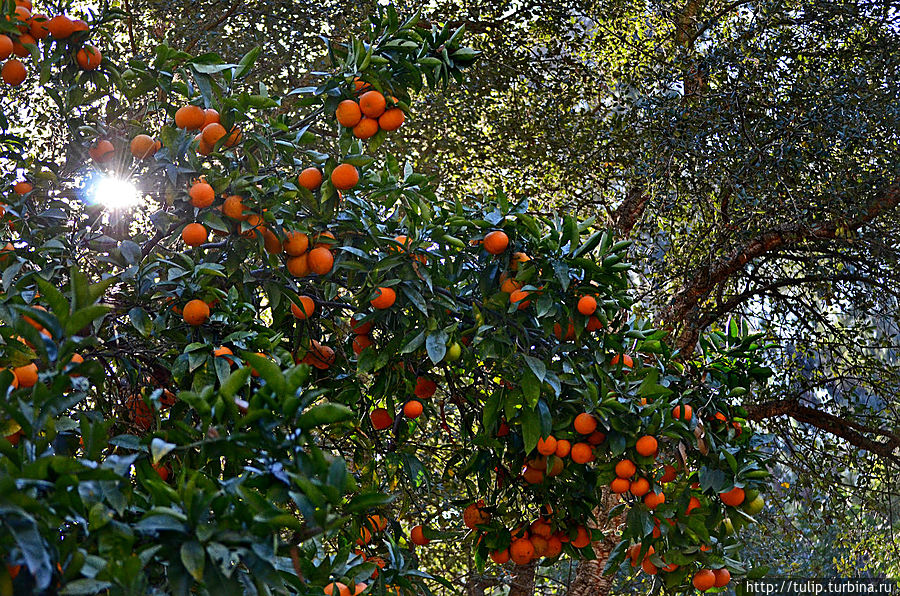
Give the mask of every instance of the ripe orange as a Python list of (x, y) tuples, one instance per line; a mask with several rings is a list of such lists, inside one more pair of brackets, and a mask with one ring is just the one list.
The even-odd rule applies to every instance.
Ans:
[(291, 231), (285, 233), (284, 250), (289, 256), (298, 256), (306, 252), (309, 246), (309, 239), (307, 235), (301, 232), (295, 231)]
[(215, 193), (211, 185), (205, 182), (199, 181), (193, 184), (189, 191), (190, 201), (193, 206), (199, 208), (205, 208), (212, 205), (215, 197)]
[(527, 299), (530, 294), (529, 292), (521, 290), (514, 290), (510, 295), (510, 304), (517, 304), (517, 310), (523, 310), (530, 305), (531, 301)]
[[(366, 335), (371, 332), (373, 325), (371, 321), (361, 322), (358, 315), (351, 319), (350, 325), (352, 333), (359, 335)], [(416, 395), (423, 398), (423, 399), (431, 396), (430, 395), (423, 397), (417, 392)], [(418, 382), (417, 384), (417, 390), (418, 388)]]
[(698, 498), (694, 496), (690, 497), (688, 505), (685, 512), (686, 516), (690, 514), (692, 510), (696, 509), (701, 507), (701, 504)]
[(549, 523), (544, 518), (538, 518), (529, 526), (529, 531), (532, 536), (539, 536), (546, 539), (552, 535), (552, 529)]
[(592, 447), (587, 443), (580, 442), (573, 445), (571, 449), (571, 457), (574, 462), (580, 464), (584, 464), (593, 461), (594, 457)]
[(304, 254), (294, 257), (288, 259), (286, 265), (289, 272), (292, 276), (300, 278), (305, 277), (310, 274), (310, 270), (308, 262), (308, 253), (304, 253)]
[(223, 213), (230, 218), (240, 220), (246, 220), (248, 216), (245, 212), (245, 208), (242, 202), (242, 197), (235, 195), (231, 195), (226, 198), (222, 207)]
[(76, 29), (75, 25), (71, 19), (63, 15), (58, 15), (49, 20), (46, 24), (47, 28), (52, 36), (56, 39), (65, 39), (72, 35)]
[(315, 302), (310, 296), (302, 295), (299, 298), (300, 305), (299, 306), (292, 301), (290, 306), (293, 316), (300, 320), (304, 320), (311, 316), (315, 310)]
[(629, 478), (633, 477), (636, 472), (636, 468), (635, 464), (631, 461), (627, 459), (623, 459), (616, 464), (615, 469), (616, 475), (621, 478)]
[(616, 494), (622, 494), (628, 491), (632, 483), (626, 478), (618, 478), (613, 479), (610, 485), (611, 491)]
[(392, 288), (386, 287), (376, 288), (376, 296), (370, 302), (375, 309), (381, 310), (389, 308), (396, 302), (396, 293)]
[(227, 357), (228, 356), (233, 355), (233, 351), (226, 346), (221, 346), (217, 348), (213, 351), (214, 357), (224, 357), (230, 364), (234, 363), (232, 359)]
[[(432, 380), (421, 376), (416, 378), (416, 385), (413, 393), (420, 399), (427, 399), (433, 396), (437, 388), (437, 384)], [(371, 325), (371, 321), (365, 324)], [(358, 332), (355, 328), (353, 332)]]
[(34, 386), (38, 381), (38, 371), (36, 363), (31, 363), (26, 365), (14, 368), (12, 371), (20, 388), (29, 388)]
[(686, 422), (690, 421), (692, 417), (692, 407), (689, 405), (681, 405), (673, 407), (672, 414), (675, 419), (682, 419)]
[(708, 569), (702, 569), (694, 574), (692, 581), (693, 586), (698, 590), (705, 592), (714, 586), (716, 578), (714, 572)]
[(583, 548), (589, 545), (591, 540), (591, 533), (583, 526), (577, 526), (577, 532), (576, 537), (570, 541), (571, 545), (576, 548)]
[(568, 456), (571, 450), (571, 443), (567, 440), (557, 440), (555, 455), (560, 458)]
[(207, 229), (202, 224), (196, 223), (191, 223), (186, 225), (182, 232), (182, 240), (189, 246), (194, 247), (202, 245), (207, 241), (208, 235)]
[(333, 254), (326, 248), (321, 247), (312, 249), (308, 254), (307, 258), (309, 267), (312, 272), (320, 275), (324, 275), (328, 273), (332, 270), (334, 259)]
[(13, 188), (14, 192), (20, 195), (24, 195), (33, 190), (33, 185), (26, 181), (20, 181), (15, 184)]
[(298, 176), (298, 184), (303, 187), (311, 191), (313, 191), (320, 187), (323, 179), (322, 173), (317, 167), (308, 167), (301, 171), (301, 172)]
[(226, 135), (226, 129), (219, 123), (212, 122), (214, 123), (206, 124), (202, 129), (202, 138), (205, 143), (210, 146), (213, 146)]
[(644, 502), (649, 509), (653, 510), (661, 504), (665, 502), (665, 494), (661, 493), (649, 492), (644, 498)]
[(352, 348), (355, 354), (360, 355), (363, 350), (373, 345), (373, 342), (370, 336), (366, 335), (354, 335), (354, 338), (352, 342)]
[(387, 410), (383, 408), (377, 408), (370, 413), (370, 419), (374, 428), (379, 431), (389, 428), (393, 425), (393, 418)]
[(91, 45), (87, 45), (79, 50), (76, 55), (76, 61), (82, 69), (88, 71), (95, 70), (100, 64), (102, 60), (102, 54), (96, 46)]
[(365, 140), (370, 138), (377, 134), (379, 130), (378, 120), (366, 117), (360, 120), (353, 128), (353, 132), (354, 136), (362, 140)]
[(416, 400), (410, 400), (404, 405), (403, 410), (404, 415), (408, 418), (413, 419), (417, 418), (421, 415), (423, 411), (423, 407), (422, 403)]
[(606, 439), (606, 435), (599, 431), (594, 431), (588, 438), (588, 442), (592, 445), (599, 445), (603, 443)]
[(157, 150), (156, 141), (146, 134), (138, 134), (131, 140), (130, 149), (133, 156), (138, 159), (145, 159), (155, 154)]
[(85, 32), (90, 30), (89, 25), (84, 21), (80, 19), (73, 19), (72, 21), (74, 28), (75, 32)]
[(539, 536), (531, 536), (529, 539), (531, 542), (534, 549), (534, 558), (544, 557), (548, 549), (548, 542), (546, 538)]
[(203, 156), (209, 155), (213, 150), (213, 146), (208, 144), (202, 137), (202, 133), (198, 133), (194, 138), (194, 142), (196, 142), (197, 146), (197, 153)]
[(646, 436), (642, 436), (637, 440), (635, 448), (639, 455), (647, 457), (653, 456), (657, 453), (658, 445), (657, 439), (650, 435)]
[(637, 497), (642, 497), (648, 493), (650, 489), (650, 485), (647, 479), (643, 478), (639, 478), (631, 483), (629, 489), (632, 494)]
[(271, 254), (280, 254), (283, 249), (281, 241), (275, 233), (270, 229), (262, 226), (261, 231), (264, 242), (264, 247), (267, 252)]
[[(541, 483), (544, 479), (544, 470), (540, 469), (530, 466), (526, 466), (522, 474), (523, 479), (529, 484), (537, 484)], [(543, 464), (546, 466), (546, 463)]]
[(657, 567), (652, 563), (648, 557), (643, 560), (641, 566), (644, 572), (650, 575), (656, 575), (659, 571)]
[(385, 518), (377, 514), (375, 514), (368, 517), (367, 520), (368, 525), (372, 528), (373, 531), (380, 532), (385, 530), (388, 526), (388, 522)]
[(202, 128), (204, 128), (208, 125), (212, 123), (220, 123), (220, 115), (217, 110), (210, 108), (204, 110), (204, 122)]
[(676, 477), (676, 468), (670, 465), (665, 465), (664, 469), (664, 473), (660, 479), (660, 483), (667, 483), (673, 481)]
[(557, 444), (557, 440), (551, 435), (546, 438), (539, 438), (537, 445), (537, 451), (543, 455), (549, 456), (556, 453)]
[(405, 121), (405, 115), (402, 109), (396, 108), (387, 109), (379, 118), (377, 122), (380, 128), (386, 131), (393, 131), (399, 129)]
[(352, 100), (344, 100), (339, 103), (335, 113), (335, 116), (338, 122), (344, 127), (351, 128), (355, 126), (360, 122), (362, 115), (359, 104)]
[(153, 412), (139, 394), (132, 394), (126, 398), (125, 405), (126, 411), (131, 422), (145, 431), (149, 429), (153, 422)]
[(725, 505), (736, 507), (742, 504), (745, 499), (745, 492), (743, 488), (735, 487), (730, 490), (719, 494), (720, 498)]
[(488, 233), (484, 238), (483, 245), (487, 252), (494, 255), (498, 255), (505, 251), (509, 244), (509, 238), (505, 232), (498, 230)]
[(206, 120), (206, 115), (203, 109), (195, 105), (185, 105), (177, 110), (175, 116), (175, 123), (178, 128), (183, 128), (189, 130), (201, 130)]
[(558, 537), (554, 535), (547, 538), (547, 548), (544, 555), (546, 558), (551, 559), (556, 557), (560, 555), (562, 551), (562, 542)]
[(577, 309), (579, 313), (585, 316), (593, 315), (597, 307), (597, 303), (595, 298), (591, 296), (584, 296), (579, 299), (577, 305)]
[(490, 520), (491, 517), (489, 513), (483, 509), (484, 503), (480, 501), (476, 503), (471, 504), (464, 509), (463, 514), (463, 520), (466, 527), (470, 529), (476, 529), (478, 525), (487, 524)]
[(4, 34), (0, 34), (0, 60), (4, 60), (12, 54), (14, 46), (11, 38)]
[(328, 231), (325, 231), (318, 234), (315, 238), (315, 248), (320, 248), (322, 247), (330, 249), (330, 247), (336, 242), (334, 234)]
[(358, 184), (359, 180), (359, 173), (355, 166), (346, 163), (341, 164), (334, 168), (331, 175), (331, 181), (334, 187), (339, 190), (350, 190)]
[(326, 595), (331, 596), (353, 596), (351, 593), (349, 588), (344, 584), (340, 582), (332, 582), (325, 586), (323, 590)]
[(29, 33), (22, 33), (14, 44), (14, 48), (13, 50), (16, 56), (23, 58), (29, 57), (30, 53), (29, 49), (24, 46), (29, 45), (35, 45), (36, 41)]
[(586, 329), (591, 332), (601, 329), (603, 325), (599, 318), (596, 316), (591, 316), (588, 321), (586, 325)]
[(633, 359), (628, 355), (615, 355), (611, 360), (610, 364), (613, 366), (617, 366), (621, 360), (624, 367), (629, 368), (633, 368)]
[(7, 84), (11, 86), (17, 86), (24, 82), (27, 75), (24, 65), (18, 59), (9, 59), (0, 70), (0, 78)]
[(186, 304), (183, 310), (183, 318), (186, 323), (192, 326), (199, 326), (205, 323), (208, 319), (210, 315), (210, 310), (207, 303), (198, 299), (193, 299)]
[(242, 133), (240, 129), (236, 126), (234, 126), (229, 133), (225, 141), (225, 146), (230, 148), (238, 144), (242, 139)]
[(31, 36), (38, 40), (44, 40), (50, 33), (50, 32), (47, 26), (47, 17), (43, 14), (34, 14), (30, 22), (29, 32)]
[(386, 106), (386, 100), (383, 94), (377, 91), (373, 90), (362, 94), (359, 99), (359, 106), (363, 115), (377, 119), (385, 112)]
[(502, 291), (511, 294), (515, 291), (520, 289), (523, 285), (522, 283), (513, 278), (506, 278), (501, 282), (500, 289)]
[(323, 345), (319, 342), (314, 340), (311, 343), (311, 348), (304, 359), (305, 362), (321, 370), (327, 370), (335, 361), (336, 357), (334, 351), (331, 347)]
[(99, 163), (104, 163), (110, 159), (114, 154), (115, 148), (109, 140), (105, 139), (100, 139), (95, 145), (89, 149), (89, 154), (93, 160)]
[(523, 252), (515, 252), (511, 254), (510, 263), (510, 269), (513, 271), (518, 271), (520, 264), (532, 260), (529, 256)]
[(410, 539), (413, 544), (420, 546), (426, 546), (431, 541), (424, 536), (424, 529), (422, 525), (417, 525), (412, 528), (410, 532)]
[(515, 564), (522, 565), (528, 564), (535, 557), (535, 552), (533, 544), (526, 538), (520, 538), (513, 541), (509, 548), (510, 558)]
[(716, 587), (724, 587), (729, 583), (731, 578), (729, 569), (723, 568), (713, 570), (714, 578), (715, 578), (714, 585)]
[(598, 423), (597, 422), (593, 415), (586, 413), (582, 413), (577, 415), (574, 421), (574, 428), (579, 434), (586, 435), (592, 434), (597, 428)]
[(490, 557), (493, 562), (501, 565), (506, 563), (510, 560), (509, 549), (505, 549), (501, 551), (494, 551), (490, 553)]

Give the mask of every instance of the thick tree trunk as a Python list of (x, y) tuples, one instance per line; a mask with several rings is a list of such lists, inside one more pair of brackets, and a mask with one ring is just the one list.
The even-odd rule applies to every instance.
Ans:
[(533, 596), (535, 591), (535, 576), (537, 561), (534, 561), (527, 565), (518, 565), (514, 566), (511, 580), (509, 585), (510, 587), (509, 596)]
[(624, 520), (624, 513), (610, 519), (609, 514), (610, 510), (621, 501), (619, 496), (604, 488), (602, 498), (601, 505), (595, 512), (598, 523), (598, 528), (605, 532), (603, 540), (593, 542), (591, 546), (596, 556), (595, 560), (581, 561), (578, 565), (575, 579), (569, 587), (566, 596), (607, 596), (611, 590), (614, 576), (603, 576), (603, 570), (613, 549), (619, 541), (620, 527)]

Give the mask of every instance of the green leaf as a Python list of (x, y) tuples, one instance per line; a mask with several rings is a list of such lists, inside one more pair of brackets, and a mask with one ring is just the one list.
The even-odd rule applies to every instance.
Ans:
[(251, 374), (251, 368), (245, 366), (234, 371), (222, 385), (220, 391), (223, 397), (228, 399), (232, 399), (242, 387), (246, 385), (247, 381)]
[(137, 331), (144, 337), (148, 337), (152, 330), (152, 321), (146, 311), (140, 307), (135, 307), (130, 310), (128, 314), (132, 324)]
[(283, 396), (286, 389), (286, 382), (279, 366), (270, 359), (252, 352), (242, 351), (241, 355), (258, 373), (262, 379), (264, 379), (269, 387), (278, 395)]
[(205, 563), (205, 551), (202, 545), (198, 541), (194, 540), (182, 544), (180, 553), (182, 563), (187, 570), (196, 581), (202, 581)]
[(150, 445), (151, 460), (154, 465), (158, 463), (166, 455), (176, 448), (176, 444), (169, 443), (159, 438), (153, 438)]
[(300, 416), (297, 420), (297, 426), (303, 430), (335, 423), (350, 419), (354, 417), (354, 411), (345, 405), (331, 402), (326, 402), (312, 407)]
[(105, 591), (112, 587), (112, 583), (95, 579), (87, 578), (82, 578), (67, 583), (65, 587), (59, 592), (62, 595), (84, 595), (97, 594)]
[(536, 446), (541, 434), (541, 423), (539, 415), (535, 410), (528, 408), (523, 408), (519, 416), (519, 418), (522, 428), (525, 453), (532, 451)]
[(527, 364), (539, 382), (543, 382), (546, 375), (546, 366), (542, 360), (524, 354), (524, 358)]
[(261, 50), (261, 46), (256, 46), (244, 55), (239, 62), (237, 67), (234, 72), (234, 78), (237, 79), (244, 77), (248, 73), (260, 54)]
[(111, 310), (108, 306), (94, 304), (80, 309), (73, 313), (66, 322), (65, 329), (66, 334), (71, 336), (77, 333), (86, 326), (92, 323), (103, 316)]
[(431, 361), (436, 364), (443, 360), (446, 353), (448, 336), (443, 330), (439, 330), (429, 334), (426, 339), (426, 350)]

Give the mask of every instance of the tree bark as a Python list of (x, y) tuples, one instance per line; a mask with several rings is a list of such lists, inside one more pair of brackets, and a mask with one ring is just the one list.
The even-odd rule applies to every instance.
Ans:
[(512, 577), (509, 584), (510, 587), (509, 596), (533, 596), (535, 591), (535, 577), (537, 561), (533, 561), (527, 565), (515, 565), (513, 569)]
[(620, 502), (620, 497), (604, 488), (600, 507), (594, 511), (599, 525), (595, 526), (604, 532), (604, 539), (591, 543), (596, 559), (580, 561), (577, 568), (575, 579), (568, 588), (566, 596), (607, 596), (611, 591), (614, 579), (613, 575), (603, 576), (603, 570), (613, 549), (619, 541), (620, 527), (624, 522), (625, 516), (623, 512), (610, 520), (609, 511)]

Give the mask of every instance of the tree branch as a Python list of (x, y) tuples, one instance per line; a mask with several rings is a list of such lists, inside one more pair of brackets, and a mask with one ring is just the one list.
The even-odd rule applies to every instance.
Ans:
[[(900, 436), (878, 428), (868, 427), (814, 408), (802, 405), (797, 400), (775, 400), (754, 405), (747, 406), (748, 414), (747, 419), (756, 421), (784, 416), (788, 416), (798, 421), (827, 432), (845, 440), (852, 445), (899, 463), (900, 459), (897, 452), (900, 447)], [(876, 440), (870, 436), (888, 437), (885, 441)]]
[[(688, 323), (677, 344), (682, 349), (693, 348), (700, 330), (697, 310), (700, 303), (707, 298), (716, 285), (726, 280), (754, 259), (771, 252), (780, 247), (797, 245), (809, 241), (835, 239), (842, 230), (856, 230), (866, 225), (883, 213), (896, 207), (900, 202), (900, 181), (891, 185), (874, 200), (860, 217), (847, 223), (832, 221), (810, 226), (802, 224), (792, 224), (763, 234), (711, 264), (702, 267), (689, 277), (690, 281), (675, 293), (668, 306), (664, 309), (661, 317), (665, 323), (674, 324), (681, 322)], [(686, 321), (693, 311), (693, 321)]]

